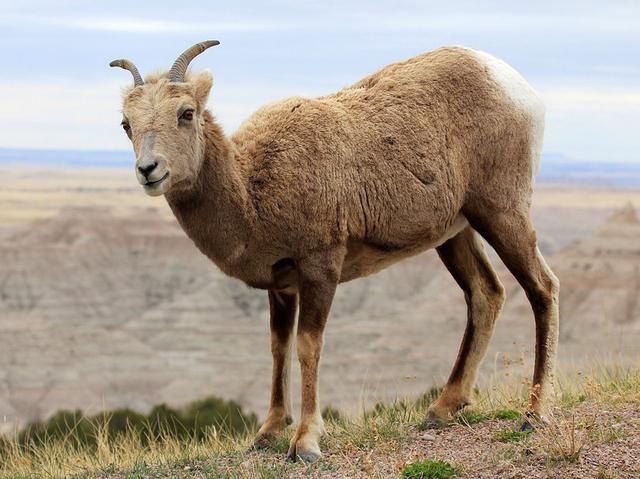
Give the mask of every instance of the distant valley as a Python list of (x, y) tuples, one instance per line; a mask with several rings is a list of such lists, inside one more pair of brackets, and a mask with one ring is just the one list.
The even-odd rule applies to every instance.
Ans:
[[(15, 424), (47, 416), (62, 408), (102, 409), (123, 406), (144, 410), (162, 401), (177, 405), (211, 394), (237, 400), (250, 411), (265, 413), (270, 379), (269, 337), (265, 295), (223, 275), (197, 251), (175, 222), (163, 199), (144, 197), (128, 168), (41, 168), (0, 164), (0, 171), (7, 180), (0, 187), (0, 360), (0, 416), (7, 431)], [(322, 401), (352, 413), (378, 400), (417, 394), (446, 380), (463, 333), (466, 316), (463, 295), (432, 251), (397, 265), (377, 275), (340, 286), (329, 324), (322, 367)], [(540, 182), (535, 195), (533, 212), (543, 250), (561, 280), (561, 367), (568, 372), (610, 358), (626, 364), (637, 362), (640, 335), (640, 226), (633, 204), (640, 205), (640, 189), (566, 186)], [(507, 289), (509, 298), (483, 368), (481, 382), (485, 385), (507, 375), (529, 378), (533, 356), (533, 317), (522, 291), (493, 253), (492, 258)]]

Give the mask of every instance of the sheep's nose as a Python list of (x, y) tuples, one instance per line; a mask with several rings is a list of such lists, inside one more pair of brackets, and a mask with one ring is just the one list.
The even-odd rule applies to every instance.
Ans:
[(137, 168), (140, 173), (145, 177), (148, 177), (154, 169), (158, 166), (158, 162), (154, 160), (154, 162), (144, 165), (139, 165)]

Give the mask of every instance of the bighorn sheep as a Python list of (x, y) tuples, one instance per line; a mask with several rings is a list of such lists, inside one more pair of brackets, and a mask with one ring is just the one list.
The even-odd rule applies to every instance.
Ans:
[(319, 440), (324, 430), (318, 399), (318, 370), (324, 330), (337, 284), (368, 275), (410, 256), (434, 247), (464, 293), (468, 308), (467, 325), (455, 365), (441, 395), (429, 408), (426, 420), (432, 423), (446, 419), (470, 401), (477, 374), (506, 294), (486, 255), (481, 238), (485, 238), (524, 288), (535, 315), (536, 337), (535, 362), (530, 412), (543, 416), (552, 385), (558, 333), (558, 281), (539, 253), (530, 214), (533, 177), (540, 157), (545, 106), (517, 71), (488, 54), (461, 47), (444, 47), (386, 67), (339, 92), (315, 99), (293, 97), (261, 108), (228, 139), (205, 107), (212, 82), (211, 73), (187, 74), (186, 69), (194, 57), (220, 42), (210, 40), (191, 47), (177, 59), (168, 73), (149, 76), (143, 81), (134, 64), (124, 59), (110, 63), (131, 71), (135, 85), (124, 93), (122, 125), (134, 145), (137, 178), (148, 195), (164, 195), (181, 226), (197, 247), (226, 273), (254, 287), (268, 290), (273, 364), (270, 410), (257, 436), (257, 444), (281, 431), (292, 422), (289, 384), (291, 347), (298, 304), (297, 349), (302, 375), (301, 420), (290, 443), (289, 458), (310, 461), (320, 457)]

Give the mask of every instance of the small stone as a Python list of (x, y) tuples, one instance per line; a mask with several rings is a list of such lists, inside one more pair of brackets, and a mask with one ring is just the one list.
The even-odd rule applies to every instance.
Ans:
[(423, 440), (430, 441), (434, 441), (436, 440), (436, 436), (433, 435), (428, 433), (424, 433), (421, 437)]
[(187, 471), (191, 470), (191, 467), (187, 465), (188, 466), (184, 466), (183, 470)]

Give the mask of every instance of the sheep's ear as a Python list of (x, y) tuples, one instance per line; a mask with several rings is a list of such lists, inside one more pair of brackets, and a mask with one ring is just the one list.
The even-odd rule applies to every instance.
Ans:
[(212, 86), (213, 80), (212, 74), (208, 71), (204, 71), (197, 75), (194, 82), (195, 84), (195, 88), (196, 100), (201, 108), (205, 108), (210, 91)]

